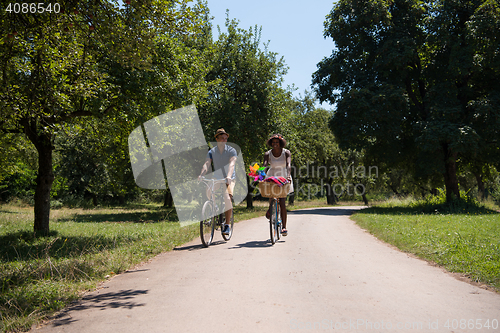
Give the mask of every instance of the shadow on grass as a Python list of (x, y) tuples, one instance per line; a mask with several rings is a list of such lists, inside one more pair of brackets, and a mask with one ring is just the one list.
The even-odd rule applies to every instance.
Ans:
[(67, 308), (55, 317), (53, 322), (49, 325), (56, 327), (68, 325), (77, 321), (71, 316), (70, 312), (81, 311), (91, 309), (105, 310), (108, 309), (120, 308), (131, 309), (146, 305), (143, 303), (138, 303), (133, 301), (134, 298), (139, 295), (144, 295), (148, 293), (148, 290), (122, 290), (118, 292), (99, 293), (99, 294), (86, 296), (76, 304)]
[(0, 236), (0, 259), (2, 262), (25, 261), (41, 259), (48, 257), (56, 259), (63, 258), (72, 258), (84, 254), (94, 253), (117, 247), (135, 240), (131, 237), (123, 236), (106, 237), (101, 235), (87, 236), (69, 236), (59, 235), (57, 231), (51, 231), (49, 235), (44, 237), (37, 237), (33, 232), (27, 231), (19, 231), (17, 232), (5, 234)]
[(108, 222), (121, 223), (154, 223), (166, 221), (173, 222), (178, 222), (178, 218), (175, 209), (171, 208), (166, 209), (160, 209), (152, 211), (140, 212), (129, 212), (117, 213), (113, 212), (107, 213), (100, 213), (76, 214), (67, 218), (62, 218), (57, 221), (62, 222), (94, 223)]

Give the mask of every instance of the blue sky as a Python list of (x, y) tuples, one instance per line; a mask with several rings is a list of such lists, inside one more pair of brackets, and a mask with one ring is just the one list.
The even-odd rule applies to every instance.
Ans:
[[(325, 18), (333, 7), (334, 2), (315, 0), (309, 2), (294, 0), (254, 0), (250, 1), (230, 0), (207, 0), (214, 26), (214, 37), (218, 36), (216, 26), (220, 26), (222, 31), (225, 31), (226, 9), (229, 9), (230, 20), (234, 18), (240, 21), (239, 27), (247, 30), (256, 25), (262, 27), (261, 42), (270, 41), (268, 50), (275, 52), (284, 57), (285, 62), (289, 68), (288, 73), (284, 78), (284, 87), (294, 84), (297, 89), (293, 92), (295, 97), (304, 96), (304, 90), (311, 91), (312, 73), (316, 71), (318, 62), (330, 55), (333, 49), (333, 42), (330, 38), (326, 39), (323, 36)], [(323, 103), (322, 107), (330, 109), (330, 105)]]

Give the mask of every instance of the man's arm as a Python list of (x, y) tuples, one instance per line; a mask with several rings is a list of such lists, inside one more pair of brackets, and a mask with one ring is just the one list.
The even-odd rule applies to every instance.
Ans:
[(232, 176), (235, 168), (235, 165), (237, 157), (236, 156), (232, 156), (229, 161), (228, 172), (228, 173), (226, 177), (226, 182), (228, 185), (230, 184), (232, 180)]
[(200, 175), (198, 176), (198, 180), (200, 180), (202, 176), (204, 176), (207, 172), (209, 168), (211, 163), (211, 159), (207, 158), (205, 163), (203, 164)]

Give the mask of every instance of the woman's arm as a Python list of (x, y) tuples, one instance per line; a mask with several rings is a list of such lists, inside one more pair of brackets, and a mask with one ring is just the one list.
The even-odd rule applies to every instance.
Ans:
[(264, 154), (264, 158), (263, 167), (268, 167), (269, 165), (269, 151), (268, 151)]
[(291, 180), (291, 152), (289, 150), (285, 150), (286, 164), (287, 175), (288, 175), (287, 179), (290, 180)]

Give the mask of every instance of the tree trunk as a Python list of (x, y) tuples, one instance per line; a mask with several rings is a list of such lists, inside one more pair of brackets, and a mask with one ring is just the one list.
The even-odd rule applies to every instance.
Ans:
[(460, 194), (458, 185), (457, 170), (456, 161), (457, 157), (457, 153), (453, 152), (448, 148), (448, 144), (444, 144), (443, 147), (445, 158), (444, 165), (445, 163), (445, 171), (444, 176), (446, 191), (446, 201), (449, 202), (456, 198), (460, 198)]
[(46, 132), (36, 136), (38, 141), (34, 142), (38, 153), (38, 173), (36, 181), (36, 187), (34, 201), (34, 229), (35, 233), (45, 235), (49, 233), (50, 203), (50, 195), (52, 184), (54, 179), (52, 159), (53, 146), (51, 140), (51, 135)]
[(363, 201), (366, 206), (367, 204), (368, 206), (369, 202), (367, 198), (365, 193), (363, 193), (362, 196)]
[(52, 144), (52, 134), (44, 131), (40, 129), (36, 122), (25, 120), (21, 122), (24, 128), (25, 133), (29, 139), (34, 145), (37, 150), (38, 156), (38, 173), (36, 181), (36, 186), (34, 200), (34, 233), (44, 235), (48, 234), (50, 230), (49, 226), (50, 210), (50, 193), (54, 177), (52, 159), (53, 158), (52, 153), (54, 148)]
[(327, 200), (327, 204), (330, 205), (335, 205), (336, 201), (335, 200), (335, 195), (333, 194), (327, 194), (326, 196)]
[(332, 187), (333, 182), (334, 181), (330, 180), (330, 183), (325, 184), (324, 188), (326, 189), (326, 193), (327, 203), (329, 205), (335, 205), (337, 202), (337, 198), (335, 192), (334, 194), (333, 185)]
[(246, 197), (247, 209), (252, 209), (253, 207), (253, 194), (252, 196), (253, 191), (251, 189), (250, 184), (250, 180), (249, 176), (246, 176), (247, 182), (247, 184), (248, 192)]
[(474, 175), (477, 181), (478, 191), (478, 199), (480, 200), (484, 200), (485, 198), (485, 188), (483, 180), (482, 182), (482, 177), (480, 173), (478, 172), (476, 173), (474, 173)]
[(173, 198), (171, 192), (169, 188), (167, 188), (166, 192), (165, 190), (164, 201), (164, 207), (172, 207), (173, 203)]
[(295, 196), (294, 191), (293, 193), (289, 195), (288, 200), (288, 204), (292, 206), (294, 205), (294, 198)]

